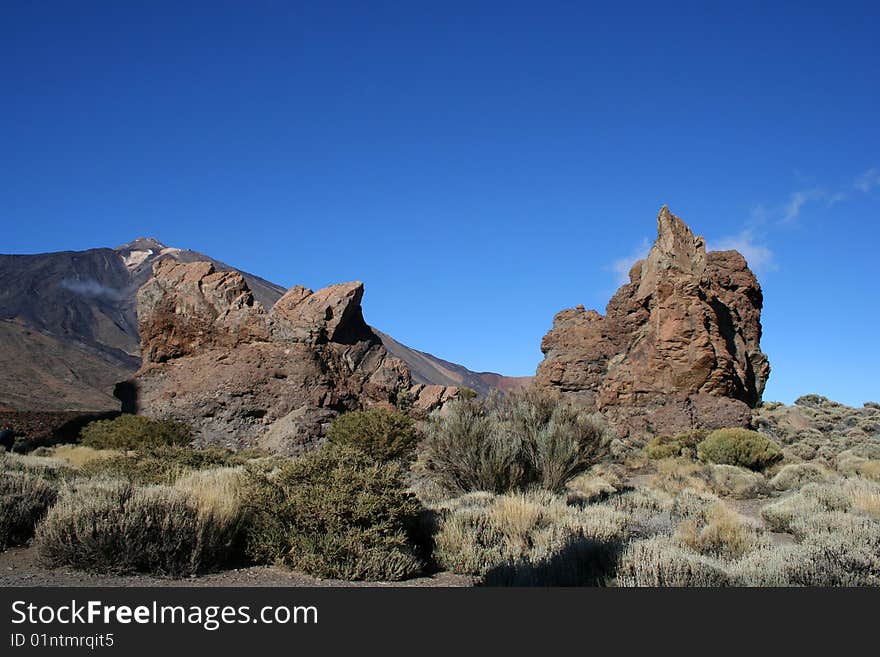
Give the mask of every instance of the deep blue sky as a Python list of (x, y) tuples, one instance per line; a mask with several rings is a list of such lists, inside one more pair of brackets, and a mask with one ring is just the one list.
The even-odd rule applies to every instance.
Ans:
[(120, 245), (142, 234), (205, 253), (284, 285), (320, 286), (353, 278), (366, 281), (366, 320), (407, 344), (476, 369), (530, 375), (541, 358), (539, 344), (556, 311), (579, 303), (602, 309), (626, 268), (655, 236), (655, 215), (664, 202), (715, 246), (741, 246), (765, 289), (764, 346), (774, 370), (764, 398), (788, 401), (813, 391), (853, 404), (880, 398), (877, 255), (880, 244), (880, 7), (879, 3), (714, 3), (461, 2), (220, 2), (4, 2), (0, 5), (0, 252), (23, 253)]

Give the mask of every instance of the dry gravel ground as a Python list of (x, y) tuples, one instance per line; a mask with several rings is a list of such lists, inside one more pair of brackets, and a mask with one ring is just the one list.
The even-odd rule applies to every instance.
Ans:
[(390, 587), (468, 587), (474, 585), (474, 578), (446, 572), (400, 582), (357, 582), (321, 579), (275, 567), (256, 566), (230, 570), (189, 578), (179, 579), (145, 575), (111, 575), (87, 573), (66, 568), (48, 569), (38, 563), (36, 551), (33, 547), (10, 548), (0, 553), (0, 588), (42, 586), (85, 587), (99, 586), (118, 587), (145, 587), (149, 586), (190, 587), (353, 587), (369, 586)]

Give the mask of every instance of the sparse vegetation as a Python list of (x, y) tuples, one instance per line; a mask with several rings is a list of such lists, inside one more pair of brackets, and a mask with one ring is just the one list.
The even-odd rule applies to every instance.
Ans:
[(691, 552), (679, 547), (673, 539), (660, 536), (630, 544), (624, 551), (619, 563), (617, 581), (620, 586), (629, 587), (715, 587), (730, 586), (731, 578), (723, 566), (718, 560)]
[(589, 468), (607, 449), (609, 441), (604, 424), (599, 417), (583, 413), (561, 400), (531, 392), (522, 392), (499, 398), (457, 400), (451, 403), (443, 414), (433, 417), (427, 428), (424, 455), (427, 470), (441, 486), (450, 492), (488, 491), (502, 493), (538, 486), (550, 491), (561, 492), (568, 481)]
[(36, 526), (54, 502), (57, 494), (57, 484), (33, 472), (4, 470), (0, 474), (0, 551), (12, 546), (23, 545), (33, 537)]
[(216, 506), (216, 500), (205, 488), (212, 480), (203, 477), (202, 488), (197, 499), (176, 487), (158, 485), (142, 487), (119, 481), (98, 481), (69, 486), (63, 491), (37, 531), (36, 542), (41, 556), (49, 566), (65, 565), (93, 572), (144, 572), (163, 575), (184, 576), (221, 567), (233, 558), (243, 512)]
[(101, 420), (90, 423), (81, 430), (80, 438), (83, 445), (97, 449), (134, 449), (152, 447), (162, 447), (188, 444), (191, 439), (191, 431), (185, 424), (171, 420), (155, 420), (142, 416), (125, 414), (110, 420)]
[(780, 470), (770, 481), (771, 485), (778, 490), (782, 491), (800, 488), (806, 483), (827, 481), (833, 477), (832, 473), (822, 465), (813, 463), (793, 463), (783, 466)]
[(246, 464), (249, 460), (247, 455), (219, 448), (212, 448), (197, 450), (188, 447), (172, 446), (163, 447), (145, 447), (136, 452), (124, 454), (116, 452), (106, 458), (92, 458), (83, 463), (79, 470), (84, 476), (101, 476), (123, 480), (138, 484), (169, 484), (185, 473), (195, 471), (226, 466), (231, 467)]
[(99, 572), (141, 572), (186, 577), (244, 560), (279, 564), (321, 577), (378, 580), (405, 579), (433, 566), (474, 577), (483, 585), (756, 586), (880, 585), (880, 446), (873, 428), (880, 419), (880, 408), (849, 409), (817, 396), (805, 398), (792, 408), (767, 403), (755, 412), (761, 433), (733, 430), (693, 432), (651, 440), (644, 449), (630, 447), (625, 458), (606, 458), (607, 439), (601, 422), (557, 400), (528, 392), (504, 397), (459, 399), (441, 416), (432, 418), (418, 460), (412, 458), (417, 435), (411, 422), (397, 411), (376, 409), (340, 416), (330, 430), (326, 446), (293, 460), (252, 453), (141, 441), (134, 447), (54, 446), (23, 455), (0, 453), (0, 545), (7, 547), (34, 542), (45, 563)]
[(695, 455), (697, 444), (707, 437), (708, 431), (698, 429), (671, 436), (664, 435), (656, 436), (650, 440), (643, 450), (644, 455), (651, 459), (658, 459), (671, 458), (683, 456), (688, 457)]
[(486, 584), (547, 585), (579, 585), (600, 583), (610, 571), (613, 560), (623, 538), (626, 521), (624, 514), (607, 506), (573, 507), (546, 491), (527, 493), (515, 493), (497, 496), (486, 493), (472, 493), (452, 501), (440, 510), (442, 516), (436, 539), (436, 558), (441, 566), (455, 572), (482, 575)]
[(762, 470), (783, 459), (783, 453), (778, 445), (765, 436), (755, 431), (737, 428), (714, 430), (697, 447), (698, 458), (703, 461), (712, 463), (738, 466), (754, 470)]
[(418, 544), (418, 521), (420, 506), (415, 498), (404, 490), (401, 466), (396, 462), (378, 463), (362, 451), (348, 446), (330, 445), (284, 464), (271, 473), (256, 473), (246, 492), (246, 504), (252, 516), (248, 531), (248, 554), (259, 562), (278, 563), (321, 577), (348, 579), (396, 580), (414, 576), (424, 568)]
[(418, 434), (411, 418), (402, 412), (378, 407), (365, 410), (346, 413), (334, 419), (327, 433), (327, 439), (329, 443), (342, 446), (350, 446), (361, 450), (372, 459), (379, 462), (408, 458), (413, 452), (418, 439)]

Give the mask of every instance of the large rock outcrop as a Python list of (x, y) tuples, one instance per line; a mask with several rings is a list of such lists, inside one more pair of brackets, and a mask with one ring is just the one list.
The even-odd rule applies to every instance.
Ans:
[(771, 368), (760, 347), (762, 290), (742, 255), (735, 251), (707, 252), (703, 238), (694, 236), (686, 224), (663, 206), (658, 217), (658, 237), (647, 258), (632, 266), (629, 283), (621, 287), (610, 301), (604, 315), (580, 307), (559, 312), (540, 346), (546, 358), (537, 368), (536, 386), (556, 389), (609, 416), (622, 434), (670, 433), (690, 428), (748, 425), (752, 408), (759, 401)]
[(329, 421), (338, 413), (375, 404), (394, 404), (404, 392), (417, 408), (429, 412), (456, 394), (455, 390), (442, 388), (439, 392), (412, 385), (410, 373), (404, 362), (388, 354), (380, 339), (364, 321), (361, 310), (362, 282), (337, 284), (315, 292), (299, 286), (289, 289), (268, 312), (254, 297), (241, 273), (216, 270), (210, 262), (157, 261), (152, 278), (139, 289), (137, 297), (143, 364), (134, 379), (116, 388), (126, 411), (182, 420), (194, 427), (199, 443), (234, 447), (259, 446), (279, 453), (292, 453), (318, 438)]

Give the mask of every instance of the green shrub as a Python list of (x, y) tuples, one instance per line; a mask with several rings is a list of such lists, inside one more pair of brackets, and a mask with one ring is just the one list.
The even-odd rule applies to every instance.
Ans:
[(716, 429), (704, 440), (698, 444), (698, 456), (700, 460), (717, 464), (735, 465), (753, 470), (762, 470), (784, 458), (781, 448), (774, 442), (758, 432), (738, 428)]
[(568, 481), (589, 468), (608, 450), (608, 436), (600, 417), (581, 412), (561, 400), (528, 391), (501, 397), (462, 399), (450, 403), (442, 414), (433, 416), (426, 430), (424, 459), (426, 470), (446, 491), (457, 493), (481, 490), (500, 493), (536, 486), (560, 493)]
[(495, 420), (490, 414), (485, 400), (473, 398), (450, 402), (444, 413), (431, 419), (426, 429), (425, 452), (425, 471), (442, 488), (448, 492), (462, 492), (482, 490), (494, 492), (504, 492), (522, 487), (525, 481), (520, 444), (513, 435), (507, 441), (495, 431)]
[(674, 436), (667, 436), (663, 435), (652, 438), (644, 448), (643, 452), (646, 457), (652, 459), (675, 458), (673, 457), (685, 456), (689, 452), (696, 449), (698, 443), (704, 439), (708, 432), (704, 430), (693, 430), (686, 432), (680, 433)]
[(80, 469), (81, 474), (91, 477), (104, 476), (137, 484), (151, 484), (170, 483), (183, 473), (225, 466), (242, 465), (249, 461), (245, 454), (219, 448), (209, 448), (196, 450), (188, 447), (171, 446), (146, 447), (131, 455), (121, 455), (88, 461)]
[(168, 486), (137, 487), (127, 482), (104, 481), (90, 483), (64, 490), (37, 530), (36, 541), (40, 556), (47, 565), (54, 567), (64, 565), (87, 571), (120, 573), (141, 572), (163, 575), (184, 576), (218, 568), (234, 558), (242, 516), (209, 512), (200, 508), (196, 500), (185, 492)]
[(327, 433), (328, 442), (337, 445), (354, 447), (363, 451), (374, 460), (381, 462), (404, 458), (412, 454), (418, 439), (418, 434), (411, 418), (402, 412), (377, 407), (365, 410), (346, 413), (334, 419)]
[(246, 504), (252, 516), (247, 539), (247, 553), (259, 562), (279, 563), (321, 577), (345, 579), (398, 580), (414, 576), (421, 572), (423, 563), (418, 551), (418, 518), (421, 508), (414, 496), (404, 491), (402, 467), (396, 462), (378, 463), (362, 451), (348, 446), (328, 445), (323, 448), (286, 463), (271, 473), (256, 473), (246, 493)]
[(154, 447), (178, 445), (184, 445), (190, 442), (192, 438), (188, 425), (171, 420), (156, 420), (136, 415), (121, 415), (115, 419), (95, 421), (85, 426), (80, 433), (81, 444), (98, 449), (137, 449), (143, 447)]
[(57, 484), (44, 478), (39, 474), (8, 470), (0, 473), (0, 550), (24, 544), (33, 537), (35, 528), (55, 500), (57, 493)]

